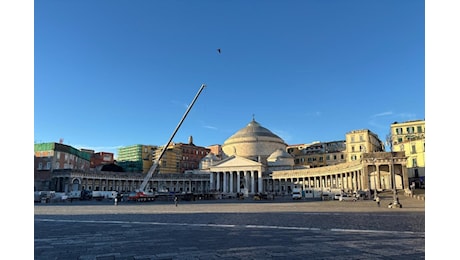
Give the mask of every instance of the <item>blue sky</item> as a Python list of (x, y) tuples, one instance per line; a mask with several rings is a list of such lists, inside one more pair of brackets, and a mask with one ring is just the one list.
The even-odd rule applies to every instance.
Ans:
[(204, 146), (220, 144), (255, 118), (259, 123), (281, 137), (288, 144), (294, 144), (343, 140), (347, 132), (358, 129), (369, 129), (384, 140), (389, 132), (390, 123), (425, 119), (425, 2), (420, 0), (390, 1), (349, 0), (311, 1), (203, 1), (66, 1), (34, 1), (34, 142), (58, 142), (62, 138), (66, 144), (76, 147), (116, 153), (117, 147), (139, 144), (165, 145), (202, 83), (207, 85), (174, 138), (173, 142), (186, 142), (191, 134), (196, 145)]

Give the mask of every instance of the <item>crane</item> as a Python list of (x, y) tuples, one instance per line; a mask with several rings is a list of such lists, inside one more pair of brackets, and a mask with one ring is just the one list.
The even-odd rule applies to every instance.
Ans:
[[(144, 178), (137, 192), (138, 196), (137, 200), (139, 201), (143, 201), (148, 200), (148, 196), (145, 192), (145, 188), (147, 187), (148, 182), (153, 175), (159, 164), (166, 150), (185, 119), (191, 109), (201, 93), (206, 86), (205, 84), (202, 84), (200, 88), (191, 103), (188, 107), (169, 139), (165, 146), (162, 149), (158, 157), (158, 158), (155, 159), (153, 164)], [(139, 197), (144, 197), (144, 199), (143, 199)]]

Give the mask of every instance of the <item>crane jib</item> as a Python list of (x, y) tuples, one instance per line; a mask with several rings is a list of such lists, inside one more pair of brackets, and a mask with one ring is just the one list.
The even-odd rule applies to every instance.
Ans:
[(206, 86), (205, 84), (202, 84), (198, 92), (197, 93), (178, 124), (172, 134), (165, 146), (163, 147), (159, 156), (154, 162), (152, 166), (149, 170), (142, 183), (139, 189), (140, 192), (144, 192), (148, 182), (153, 175), (157, 167), (167, 148), (173, 139), (178, 130), (186, 117), (196, 101), (202, 91)]

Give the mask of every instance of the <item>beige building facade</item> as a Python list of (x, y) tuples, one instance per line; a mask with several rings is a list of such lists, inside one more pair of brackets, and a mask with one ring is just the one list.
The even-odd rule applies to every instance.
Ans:
[(344, 139), (340, 141), (324, 142), (315, 142), (308, 144), (289, 145), (287, 148), (287, 152), (293, 156), (295, 165), (298, 166), (310, 167), (310, 168), (327, 166), (339, 164), (343, 163), (347, 161), (346, 150), (346, 143)]
[(362, 153), (380, 152), (384, 151), (384, 145), (382, 141), (378, 137), (376, 134), (367, 129), (363, 129), (359, 130), (355, 130), (351, 131), (346, 134), (346, 148), (347, 160), (348, 162), (362, 160)]
[(424, 187), (425, 169), (425, 120), (413, 120), (415, 121), (397, 122), (391, 124), (391, 148), (393, 151), (404, 152), (407, 158), (407, 168), (409, 181), (418, 188), (420, 187)]

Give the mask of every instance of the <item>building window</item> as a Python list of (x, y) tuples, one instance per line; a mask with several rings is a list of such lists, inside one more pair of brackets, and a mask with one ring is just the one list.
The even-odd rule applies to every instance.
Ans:
[(417, 126), (417, 132), (419, 133), (423, 133), (422, 128), (422, 126)]
[(46, 164), (46, 168), (48, 171), (51, 167), (51, 162), (47, 162)]
[(354, 146), (350, 147), (352, 148), (352, 152), (355, 152), (355, 147)]
[(42, 165), (41, 161), (38, 165), (38, 170), (41, 170), (42, 169)]
[(411, 153), (414, 154), (416, 153), (416, 146), (414, 145), (412, 145), (411, 149)]
[(418, 159), (414, 158), (413, 157), (412, 162), (413, 167), (417, 167), (417, 160)]
[(406, 129), (407, 133), (411, 133), (410, 134), (414, 133), (414, 127), (407, 127)]
[(364, 137), (362, 135), (358, 136), (360, 137), (360, 141), (364, 141)]

